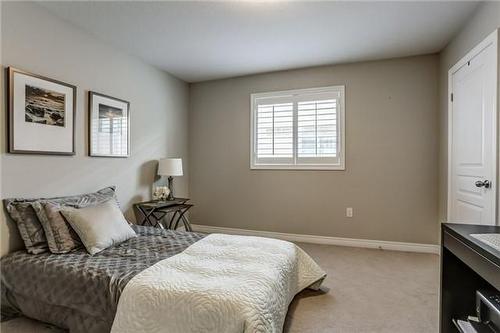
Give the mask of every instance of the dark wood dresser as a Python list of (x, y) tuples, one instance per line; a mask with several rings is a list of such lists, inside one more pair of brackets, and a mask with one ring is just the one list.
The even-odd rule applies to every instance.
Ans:
[(500, 227), (494, 226), (455, 224), (442, 224), (441, 237), (441, 270), (440, 309), (440, 333), (446, 333), (451, 332), (455, 333), (459, 331), (452, 320), (465, 319), (469, 316), (476, 316), (476, 290), (487, 290), (497, 294), (500, 290), (500, 252), (471, 236), (473, 234), (500, 233)]

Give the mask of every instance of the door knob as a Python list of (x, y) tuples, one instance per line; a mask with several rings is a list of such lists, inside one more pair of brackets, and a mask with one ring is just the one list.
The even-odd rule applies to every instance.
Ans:
[(490, 188), (491, 184), (489, 180), (486, 180), (482, 181), (477, 181), (475, 182), (475, 186), (481, 188), (479, 187)]

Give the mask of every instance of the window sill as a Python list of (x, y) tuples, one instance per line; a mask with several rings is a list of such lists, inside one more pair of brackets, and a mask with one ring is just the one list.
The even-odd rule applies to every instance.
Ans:
[(267, 165), (258, 164), (256, 165), (251, 165), (250, 168), (252, 170), (299, 170), (308, 171), (306, 170), (315, 171), (322, 171), (320, 170), (329, 171), (345, 171), (345, 165), (275, 165), (277, 164), (272, 165), (266, 164)]

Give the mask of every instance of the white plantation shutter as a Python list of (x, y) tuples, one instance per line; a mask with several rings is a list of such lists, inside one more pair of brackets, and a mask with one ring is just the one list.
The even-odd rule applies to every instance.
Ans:
[(263, 104), (257, 106), (256, 150), (257, 157), (262, 160), (269, 159), (279, 159), (285, 161), (293, 158), (293, 103), (278, 103), (276, 104)]
[(297, 90), (273, 93), (252, 94), (252, 145), (251, 168), (312, 169), (344, 169), (344, 112), (343, 108), (344, 96), (344, 86)]
[(297, 157), (299, 162), (308, 163), (334, 163), (337, 156), (338, 131), (337, 126), (337, 99), (324, 99), (316, 100), (314, 99), (297, 103), (297, 132), (298, 142)]

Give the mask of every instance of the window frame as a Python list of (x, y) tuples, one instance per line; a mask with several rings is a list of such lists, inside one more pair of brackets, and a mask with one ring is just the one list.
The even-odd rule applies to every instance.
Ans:
[[(345, 85), (336, 85), (334, 86), (278, 91), (259, 93), (251, 93), (250, 98), (250, 169), (277, 170), (345, 170)], [(337, 129), (341, 133), (338, 135), (337, 150), (338, 155), (336, 163), (328, 162), (328, 160), (332, 161), (332, 157), (315, 157), (311, 159), (298, 156), (298, 128), (297, 124), (298, 113), (297, 103), (304, 100), (305, 96), (318, 94), (318, 96), (332, 94), (339, 94), (337, 112)], [(293, 158), (278, 158), (258, 159), (256, 149), (257, 149), (256, 134), (257, 112), (258, 100), (262, 99), (291, 102), (293, 103)], [(306, 161), (309, 159), (311, 163), (298, 163), (299, 159)], [(317, 162), (322, 160), (326, 162)]]

